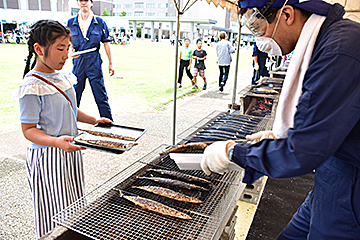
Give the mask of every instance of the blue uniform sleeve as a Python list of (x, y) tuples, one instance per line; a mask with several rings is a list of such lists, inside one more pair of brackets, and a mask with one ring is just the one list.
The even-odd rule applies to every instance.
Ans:
[(67, 22), (67, 27), (70, 28), (71, 28), (71, 22), (70, 24), (71, 20), (70, 18)]
[(254, 57), (258, 55), (258, 49), (256, 45), (256, 42), (254, 42), (253, 52), (252, 57)]
[(101, 41), (102, 43), (109, 42), (111, 41), (109, 35), (109, 30), (105, 21), (102, 20), (102, 25), (103, 23), (102, 30)]
[(310, 172), (321, 165), (331, 156), (341, 157), (341, 159), (359, 167), (360, 165), (359, 131), (353, 129), (359, 129), (360, 120), (360, 71), (360, 62), (353, 57), (345, 54), (322, 53), (319, 59), (314, 58), (304, 78), (303, 93), (299, 100), (294, 121), (294, 128), (289, 130), (287, 138), (273, 140), (267, 139), (252, 145), (248, 144), (237, 144), (234, 149), (233, 161), (245, 168), (245, 175), (244, 182), (251, 183), (263, 174), (276, 178), (300, 176)]

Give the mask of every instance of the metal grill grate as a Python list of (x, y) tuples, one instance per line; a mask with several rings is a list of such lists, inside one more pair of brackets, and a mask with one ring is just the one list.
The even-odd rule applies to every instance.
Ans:
[[(245, 136), (260, 131), (264, 130), (269, 121), (269, 118), (258, 117), (233, 113), (232, 115), (227, 112), (217, 112), (216, 111), (217, 115), (211, 113), (212, 118), (208, 117), (206, 122), (202, 124), (198, 123), (181, 133), (178, 137), (182, 139), (181, 144), (185, 143), (196, 142), (210, 142), (214, 141), (235, 140), (245, 139)], [(200, 122), (204, 122), (203, 120)]]
[[(212, 239), (218, 232), (225, 218), (225, 214), (233, 207), (240, 194), (243, 187), (240, 183), (243, 175), (242, 171), (232, 171), (224, 175), (212, 174), (209, 178), (201, 171), (181, 171), (181, 172), (210, 180), (213, 184), (210, 191), (192, 191), (178, 188), (175, 190), (200, 199), (205, 202), (201, 204), (184, 203), (162, 197), (138, 189), (130, 188), (134, 185), (158, 185), (148, 180), (137, 179), (137, 176), (148, 176), (157, 174), (147, 170), (151, 168), (160, 168), (175, 171), (179, 171), (175, 163), (170, 159), (168, 155), (160, 156), (159, 153), (164, 151), (166, 145), (162, 145), (135, 163), (116, 175), (111, 179), (55, 216), (52, 220), (66, 227), (93, 239)], [(150, 212), (139, 207), (119, 196), (119, 188), (126, 195), (137, 195), (163, 203), (187, 214), (193, 218), (192, 220), (183, 220)]]

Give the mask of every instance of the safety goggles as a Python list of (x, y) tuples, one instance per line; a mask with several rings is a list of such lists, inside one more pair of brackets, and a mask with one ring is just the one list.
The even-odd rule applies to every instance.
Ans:
[(254, 36), (259, 37), (263, 36), (266, 32), (269, 24), (267, 20), (260, 11), (256, 8), (249, 8), (243, 15), (241, 21), (242, 25), (246, 26), (253, 34)]
[[(258, 8), (254, 7), (249, 9), (244, 13), (242, 18), (241, 20), (242, 24), (246, 26), (252, 32), (255, 37), (262, 37), (266, 32), (269, 24), (267, 20), (264, 16), (258, 9)], [(280, 18), (280, 16), (279, 16), (276, 23), (275, 29), (274, 29), (272, 37), (274, 36), (276, 28), (277, 28)], [(284, 6), (287, 4), (288, 0), (285, 0), (285, 1), (280, 11), (280, 13), (282, 13)], [(274, 1), (268, 1), (270, 2), (269, 6), (262, 9), (263, 12), (265, 12), (271, 4)]]

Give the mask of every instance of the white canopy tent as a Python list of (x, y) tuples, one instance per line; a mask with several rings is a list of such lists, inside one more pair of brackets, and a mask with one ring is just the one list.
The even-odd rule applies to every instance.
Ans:
[[(348, 18), (354, 21), (360, 22), (360, 1), (358, 0), (322, 0), (331, 4), (335, 3), (339, 3), (345, 7), (346, 15), (345, 13), (345, 18)], [(210, 5), (211, 1), (215, 6), (219, 6), (223, 8), (227, 8), (228, 11), (233, 10), (238, 10), (237, 6), (238, 0), (206, 0)], [(236, 11), (231, 11), (232, 17), (231, 15), (232, 21), (236, 21), (237, 15)]]
[(30, 25), (41, 19), (51, 19), (56, 20), (64, 24), (66, 24), (67, 21), (71, 16), (69, 12), (63, 12), (41, 11), (29, 10), (9, 9), (0, 9), (0, 19), (2, 23), (26, 24)]

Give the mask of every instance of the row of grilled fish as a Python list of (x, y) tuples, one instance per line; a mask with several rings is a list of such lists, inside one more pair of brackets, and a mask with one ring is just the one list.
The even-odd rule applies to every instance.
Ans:
[(171, 153), (176, 153), (188, 151), (201, 150), (203, 150), (209, 145), (205, 143), (192, 143), (190, 144), (184, 144), (174, 147), (169, 150), (159, 154), (162, 155), (163, 155)]
[(202, 201), (194, 197), (191, 197), (181, 193), (174, 191), (170, 189), (156, 186), (132, 186), (132, 188), (140, 189), (165, 197), (179, 201), (193, 203), (202, 203)]
[(145, 209), (165, 215), (174, 217), (182, 219), (186, 219), (191, 220), (192, 218), (188, 215), (164, 204), (145, 198), (137, 196), (132, 196), (124, 195), (121, 190), (119, 196), (122, 197)]
[(198, 177), (186, 174), (179, 172), (172, 171), (160, 169), (149, 169), (146, 171), (152, 171), (160, 174), (165, 175), (171, 176), (176, 178), (179, 179), (187, 181), (195, 181), (210, 184), (212, 184), (212, 182), (203, 178)]
[(155, 177), (137, 177), (140, 179), (144, 179), (153, 181), (173, 186), (184, 188), (191, 190), (196, 190), (209, 191), (209, 189), (193, 184), (192, 184), (177, 180), (165, 178)]
[(95, 131), (84, 129), (77, 129), (83, 132), (85, 132), (93, 135), (98, 136), (104, 137), (117, 139), (124, 140), (128, 140), (135, 141), (136, 139), (132, 137), (128, 136), (125, 136), (117, 134), (105, 132)]
[(127, 149), (139, 144), (134, 142), (128, 143), (115, 142), (106, 140), (91, 140), (79, 138), (78, 140), (87, 142), (88, 143), (104, 147), (115, 148), (123, 149)]
[[(125, 196), (120, 190), (120, 196), (124, 198), (145, 209), (162, 214), (182, 219), (192, 219), (189, 215), (163, 204), (149, 199), (137, 196)], [(188, 196), (184, 194), (177, 192), (167, 188), (155, 186), (132, 186), (132, 188), (140, 189), (146, 191), (165, 197), (179, 201), (193, 203), (202, 203), (202, 201), (194, 197)], [(193, 184), (173, 179), (164, 178), (156, 177), (137, 177), (140, 179), (144, 179), (153, 181), (169, 185), (183, 188), (196, 190), (209, 191), (209, 189)], [(199, 182), (211, 184), (211, 182), (205, 179), (182, 173), (171, 171), (159, 169), (149, 169), (146, 171), (151, 171), (156, 172), (160, 174), (168, 175), (182, 180)]]

